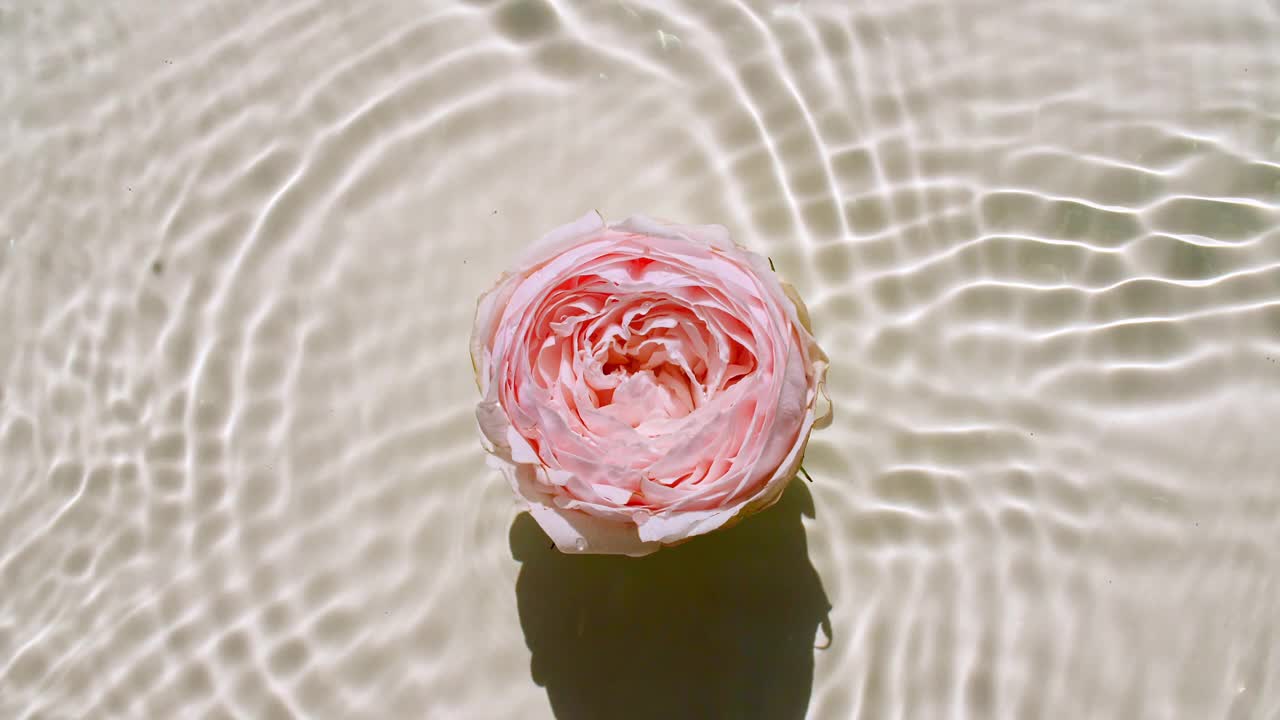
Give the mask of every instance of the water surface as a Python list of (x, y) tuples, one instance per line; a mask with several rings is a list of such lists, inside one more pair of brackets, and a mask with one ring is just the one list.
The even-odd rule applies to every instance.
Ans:
[[(0, 523), (0, 717), (484, 718), (671, 717), (1280, 718), (1280, 5), (1262, 0), (1095, 2), (930, 1), (376, 2), (193, 0), (182, 3), (5, 3), (0, 9)], [(815, 435), (805, 465), (816, 481), (750, 524), (637, 565), (554, 556), (483, 461), (471, 410), (476, 398), (466, 347), (475, 300), (528, 240), (591, 209), (724, 224), (801, 289), (829, 355), (836, 423)]]

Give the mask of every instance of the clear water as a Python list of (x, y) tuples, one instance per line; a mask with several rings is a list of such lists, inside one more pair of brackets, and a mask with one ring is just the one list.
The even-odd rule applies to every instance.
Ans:
[[(137, 718), (1280, 718), (1280, 6), (1274, 0), (1089, 2), (935, 1), (372, 2), (194, 0), (182, 3), (5, 2), (0, 8), (0, 718)], [(776, 509), (721, 535), (642, 560), (557, 556), (481, 459), (466, 343), (475, 299), (529, 239), (594, 207), (613, 220), (634, 212), (727, 226), (802, 289), (829, 355), (836, 422), (810, 443), (811, 486), (799, 482)]]

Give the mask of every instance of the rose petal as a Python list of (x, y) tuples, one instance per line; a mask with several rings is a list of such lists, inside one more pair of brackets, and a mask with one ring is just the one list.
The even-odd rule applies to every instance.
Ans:
[(824, 385), (827, 359), (814, 340), (807, 310), (797, 294), (770, 270), (765, 259), (734, 244), (723, 227), (678, 225), (638, 215), (608, 227), (596, 213), (545, 235), (527, 251), (521, 268), (503, 278), (479, 303), (470, 354), (485, 399), (476, 411), (486, 448), (543, 527), (565, 551), (644, 553), (729, 524), (774, 502), (797, 469), (812, 426), (830, 416)]
[(660, 543), (642, 540), (637, 527), (601, 520), (588, 514), (540, 505), (533, 504), (528, 507), (532, 517), (554, 542), (559, 551), (569, 553), (618, 554), (639, 557), (653, 553), (662, 547)]
[(597, 211), (593, 210), (577, 219), (546, 234), (529, 246), (520, 260), (521, 267), (532, 267), (558, 255), (587, 238), (605, 229), (604, 217)]

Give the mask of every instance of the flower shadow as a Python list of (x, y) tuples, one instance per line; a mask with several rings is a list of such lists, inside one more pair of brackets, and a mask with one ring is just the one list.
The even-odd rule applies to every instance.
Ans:
[(643, 558), (565, 555), (550, 547), (549, 539), (527, 513), (517, 517), (510, 530), (511, 551), (522, 565), (516, 587), (519, 616), (531, 655), (533, 681), (545, 687), (557, 720), (612, 718), (765, 718), (779, 720), (805, 717), (811, 692), (816, 634), (820, 625), (830, 638), (829, 604), (817, 572), (809, 560), (802, 516), (814, 517), (812, 498), (802, 482), (794, 481), (776, 505), (735, 526)]

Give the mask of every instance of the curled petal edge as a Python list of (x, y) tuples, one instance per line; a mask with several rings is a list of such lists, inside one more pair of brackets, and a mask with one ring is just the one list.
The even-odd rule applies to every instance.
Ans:
[[(778, 501), (787, 485), (797, 474), (805, 453), (810, 433), (819, 423), (830, 418), (819, 414), (816, 402), (811, 401), (794, 446), (777, 470), (756, 494), (731, 506), (714, 510), (679, 512), (653, 515), (637, 525), (614, 522), (579, 511), (558, 507), (550, 496), (537, 488), (537, 468), (535, 464), (516, 462), (509, 441), (511, 427), (499, 409), (490, 404), (491, 412), (477, 411), (477, 418), (491, 454), (488, 459), (490, 465), (502, 473), (533, 518), (554, 543), (559, 551), (569, 554), (613, 554), (640, 557), (651, 554), (664, 547), (674, 546), (721, 528), (731, 527), (747, 517), (768, 508)], [(815, 365), (819, 391), (824, 393), (825, 362)]]

